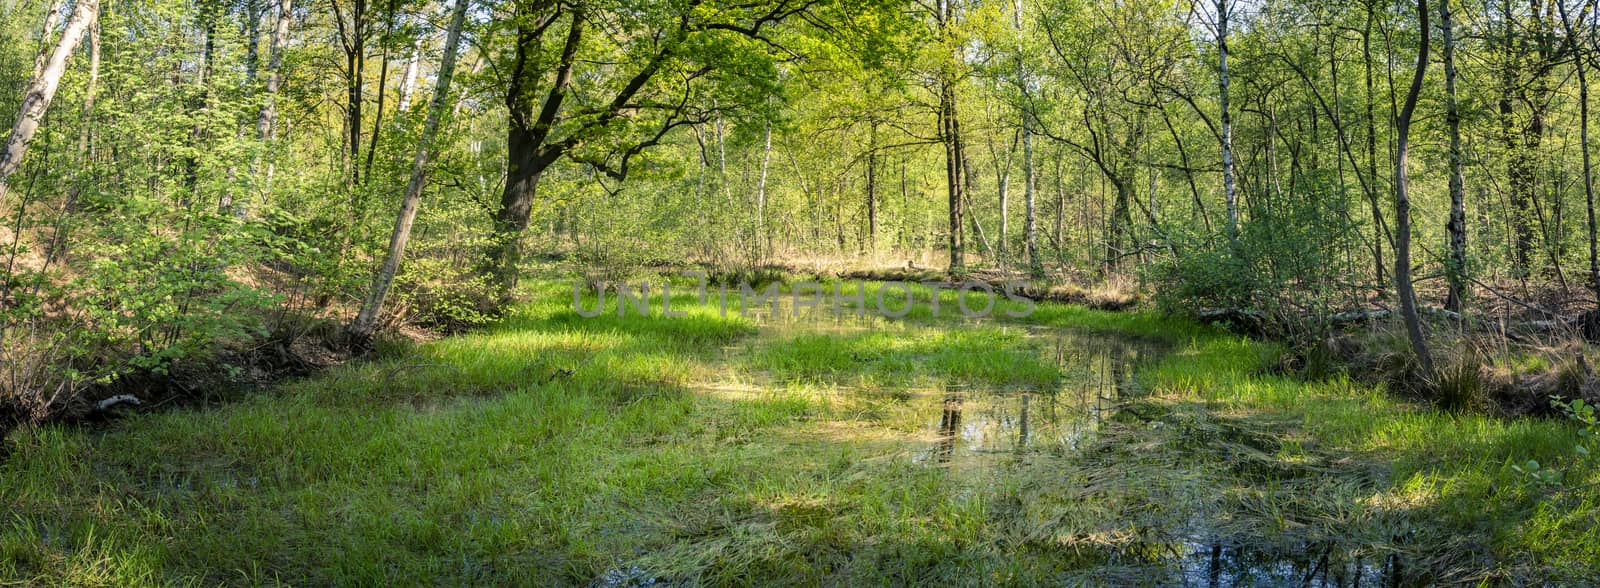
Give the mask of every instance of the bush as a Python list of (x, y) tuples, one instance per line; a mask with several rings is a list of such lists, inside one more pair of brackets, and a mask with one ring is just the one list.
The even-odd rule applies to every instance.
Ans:
[(1324, 339), (1325, 314), (1343, 305), (1328, 293), (1348, 290), (1349, 276), (1361, 274), (1352, 261), (1361, 246), (1351, 236), (1359, 234), (1345, 209), (1348, 198), (1319, 171), (1302, 176), (1290, 194), (1276, 198), (1252, 198), (1248, 216), (1242, 222), (1236, 243), (1220, 238), (1194, 239), (1177, 247), (1181, 254), (1152, 267), (1145, 277), (1155, 286), (1157, 306), (1172, 314), (1189, 314), (1204, 308), (1244, 310), (1271, 322), (1263, 328), (1313, 346)]

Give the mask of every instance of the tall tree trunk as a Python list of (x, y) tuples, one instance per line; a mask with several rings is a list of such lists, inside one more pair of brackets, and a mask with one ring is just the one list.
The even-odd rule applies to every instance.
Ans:
[(1030, 276), (1043, 277), (1044, 272), (1038, 249), (1037, 236), (1037, 179), (1034, 164), (1034, 144), (1032, 122), (1033, 115), (1030, 108), (1024, 110), (1022, 131), (1025, 210), (1024, 229), (1024, 244)]
[(1524, 277), (1530, 265), (1533, 238), (1531, 225), (1533, 192), (1536, 180), (1520, 134), (1515, 125), (1514, 106), (1521, 92), (1517, 72), (1518, 62), (1516, 44), (1520, 36), (1515, 29), (1515, 22), (1510, 0), (1505, 0), (1502, 7), (1502, 48), (1503, 54), (1498, 105), (1502, 134), (1507, 156), (1507, 177), (1511, 199), (1511, 235), (1515, 261), (1515, 272)]
[[(347, 27), (338, 0), (332, 0), (337, 28), (345, 57), (346, 95), (344, 130), (346, 134), (344, 141), (347, 189), (351, 191), (354, 199), (354, 188), (361, 182), (361, 170), (360, 165), (364, 93), (364, 79), (367, 32), (367, 0), (351, 0), (349, 22)], [(351, 203), (359, 209), (358, 202)]]
[[(1030, 276), (1038, 278), (1044, 275), (1042, 262), (1039, 256), (1037, 240), (1037, 183), (1033, 149), (1033, 120), (1035, 115), (1031, 97), (1031, 81), (1023, 59), (1019, 54), (1016, 65), (1017, 81), (1022, 94), (1023, 103), (1020, 111), (1023, 154), (1024, 194), (1025, 217), (1024, 222), (1024, 247)], [(1024, 9), (1022, 0), (1016, 0), (1013, 12), (1013, 27), (1021, 34), (1025, 34), (1022, 17)]]
[(50, 45), (51, 36), (60, 19), (62, 11), (65, 7), (65, 0), (52, 0), (40, 31), (34, 65), (31, 74), (33, 78), (37, 78), (43, 70), (50, 53), (46, 50)]
[(1012, 146), (1007, 146), (1007, 151), (1004, 158), (996, 158), (997, 189), (999, 209), (999, 230), (996, 251), (998, 260), (1003, 267), (1008, 263), (1009, 209), (1009, 198)]
[(98, 86), (101, 55), (100, 46), (100, 28), (97, 14), (88, 30), (89, 52), (89, 79), (87, 84), (82, 107), (82, 127), (80, 131), (78, 149), (83, 160), (83, 165), (87, 167), (93, 160), (92, 146), (94, 125), (93, 119)]
[(910, 233), (912, 223), (911, 218), (912, 207), (910, 201), (908, 158), (903, 151), (900, 155), (900, 182), (901, 204), (899, 214), (899, 228), (897, 236), (897, 241), (901, 250), (909, 250), (911, 242)]
[(1440, 12), (1446, 92), (1446, 120), (1449, 139), (1448, 156), (1450, 168), (1449, 177), (1450, 211), (1447, 226), (1449, 242), (1449, 257), (1446, 264), (1446, 276), (1449, 289), (1445, 307), (1450, 310), (1460, 312), (1466, 290), (1466, 241), (1464, 195), (1464, 165), (1461, 147), (1460, 130), (1461, 119), (1457, 102), (1456, 89), (1455, 41), (1450, 0), (1440, 0)]
[[(198, 201), (200, 161), (198, 155), (204, 151), (207, 137), (206, 119), (211, 107), (211, 86), (216, 49), (216, 22), (222, 7), (215, 3), (205, 2), (199, 8), (203, 25), (203, 39), (201, 65), (195, 81), (196, 93), (189, 108), (191, 117), (195, 120), (190, 135), (192, 153), (186, 157), (185, 172), (185, 183), (188, 193), (186, 197)], [(219, 209), (225, 208), (230, 204), (225, 196), (219, 201)]]
[(1216, 0), (1217, 18), (1217, 41), (1219, 53), (1219, 100), (1221, 133), (1220, 137), (1225, 199), (1228, 217), (1227, 234), (1230, 241), (1237, 241), (1239, 228), (1239, 216), (1234, 177), (1231, 126), (1231, 116), (1229, 106), (1229, 90), (1228, 47), (1227, 43), (1229, 19), (1230, 0)]
[[(262, 105), (257, 119), (256, 130), (257, 139), (263, 143), (264, 148), (268, 148), (275, 135), (276, 109), (276, 102), (282, 81), (283, 58), (288, 39), (290, 25), (293, 13), (292, 6), (293, 0), (277, 0), (277, 14), (269, 48), (268, 73)], [(261, 197), (264, 202), (270, 191), (270, 180), (273, 170), (273, 164), (269, 163), (262, 183)], [(252, 176), (259, 171), (262, 157), (258, 153), (252, 166)]]
[(401, 113), (409, 112), (413, 94), (419, 74), (420, 56), (422, 52), (424, 35), (419, 35), (413, 45), (404, 70), (397, 106)]
[(1548, 271), (1554, 275), (1564, 292), (1568, 287), (1561, 262), (1566, 240), (1561, 238), (1563, 202), (1557, 195), (1559, 191), (1554, 185), (1558, 183), (1542, 173), (1545, 165), (1541, 152), (1546, 126), (1547, 109), (1553, 92), (1545, 66), (1565, 57), (1558, 57), (1553, 43), (1554, 11), (1552, 7), (1559, 0), (1531, 0), (1530, 25), (1537, 61), (1531, 69), (1534, 82), (1526, 87), (1532, 88), (1529, 124), (1525, 131), (1524, 145), (1528, 148), (1530, 167), (1540, 182), (1529, 188), (1533, 195), (1546, 194), (1549, 199), (1552, 217), (1548, 222), (1536, 200), (1534, 205), (1539, 209), (1542, 240), (1550, 260)]
[(1411, 235), (1408, 164), (1409, 135), (1411, 120), (1422, 86), (1428, 62), (1430, 31), (1428, 20), (1427, 0), (1417, 0), (1420, 37), (1417, 60), (1413, 78), (1403, 106), (1396, 120), (1395, 203), (1395, 217), (1396, 223), (1394, 280), (1407, 332), (1425, 378), (1431, 380), (1434, 374), (1433, 362), (1423, 333), (1411, 277), (1410, 245)]
[(9, 193), (9, 178), (19, 167), (30, 142), (38, 129), (58, 88), (71, 56), (83, 39), (88, 28), (98, 17), (98, 0), (78, 0), (63, 33), (48, 58), (26, 88), (15, 122), (0, 154), (0, 207)]
[(457, 0), (449, 27), (433, 100), (419, 141), (412, 172), (392, 234), (390, 244), (383, 263), (376, 276), (372, 287), (355, 320), (348, 328), (349, 335), (356, 341), (365, 341), (375, 332), (384, 301), (397, 273), (419, 206), (431, 159), (431, 148), (450, 96), (449, 88), (454, 71), (461, 30), (469, 0)]
[[(957, 76), (953, 70), (961, 60), (958, 48), (953, 55), (946, 56), (950, 61), (940, 73), (939, 86), (940, 137), (944, 145), (946, 157), (946, 173), (949, 220), (948, 235), (949, 259), (948, 272), (952, 275), (965, 274), (964, 259), (964, 215), (965, 155), (962, 149), (956, 95)], [(936, 16), (940, 37), (948, 41), (953, 36), (955, 13), (954, 0), (938, 0), (938, 12)]]
[(870, 123), (869, 134), (869, 143), (867, 159), (866, 182), (866, 205), (868, 221), (867, 248), (869, 252), (875, 253), (877, 249), (878, 219), (877, 170), (877, 134), (878, 122), (874, 120)]
[[(719, 113), (714, 122), (714, 137), (717, 148), (718, 176), (718, 187), (726, 202), (731, 205), (731, 194), (728, 181), (726, 149), (723, 117)], [(718, 108), (714, 99), (712, 108)]]
[(1066, 249), (1064, 228), (1066, 211), (1066, 195), (1064, 191), (1059, 149), (1054, 158), (1055, 213), (1052, 234), (1057, 261), (1063, 261), (1062, 252)]
[(955, 276), (964, 273), (964, 251), (963, 186), (964, 166), (961, 151), (953, 82), (945, 81), (940, 92), (940, 107), (941, 137), (945, 150), (949, 221), (948, 225), (949, 273)]
[(385, 32), (383, 37), (380, 69), (376, 91), (376, 106), (371, 129), (371, 137), (369, 141), (364, 166), (363, 175), (371, 176), (376, 150), (380, 141), (383, 117), (385, 109), (390, 60), (389, 46), (392, 39), (399, 6), (398, 0), (391, 0), (388, 10)]
[(245, 20), (244, 29), (246, 47), (245, 70), (245, 86), (253, 90), (259, 66), (259, 32), (260, 21), (264, 12), (261, 7), (261, 0), (245, 0), (243, 11)]
[[(527, 226), (542, 174), (561, 154), (541, 149), (542, 131), (527, 110), (526, 99), (517, 92), (508, 92), (508, 101), (513, 109), (513, 117), (508, 129), (508, 157), (507, 178), (495, 219), (495, 236), (492, 248), (485, 260), (502, 304), (512, 299), (517, 283), (521, 260), (521, 237)], [(575, 55), (583, 26), (581, 12), (574, 14), (574, 22), (570, 25), (566, 56)], [(566, 88), (571, 84), (571, 68), (568, 64), (557, 75), (554, 88)], [(519, 45), (517, 63), (519, 68), (525, 67), (532, 59)], [(570, 64), (572, 58), (564, 56), (563, 61)]]
[(1126, 256), (1128, 248), (1132, 247), (1131, 230), (1132, 225), (1131, 214), (1131, 201), (1135, 197), (1133, 179), (1119, 177), (1111, 178), (1116, 194), (1107, 228), (1108, 233), (1107, 244), (1106, 271), (1114, 274), (1120, 267), (1122, 258)]
[(540, 179), (545, 170), (564, 154), (558, 150), (544, 148), (543, 144), (571, 86), (574, 64), (585, 27), (585, 13), (581, 6), (573, 11), (555, 76), (537, 114), (533, 109), (534, 77), (543, 75), (542, 71), (535, 72), (533, 67), (538, 59), (539, 39), (527, 18), (519, 19), (517, 44), (506, 101), (510, 116), (507, 133), (507, 177), (494, 222), (494, 235), (481, 270), (491, 280), (501, 305), (512, 300), (520, 271), (522, 233), (526, 230)]
[(1367, 192), (1370, 210), (1373, 219), (1374, 247), (1374, 278), (1381, 295), (1385, 279), (1385, 268), (1383, 250), (1383, 244), (1386, 239), (1392, 244), (1392, 238), (1386, 229), (1377, 194), (1376, 131), (1373, 60), (1371, 49), (1372, 27), (1374, 23), (1377, 0), (1366, 0), (1367, 15), (1361, 38), (1363, 55), (1364, 70), (1367, 172), (1370, 176), (1373, 189)]
[[(1587, 83), (1587, 66), (1585, 60), (1590, 56), (1585, 54), (1584, 44), (1580, 42), (1564, 2), (1557, 1), (1557, 5), (1568, 40), (1575, 53), (1574, 64), (1578, 80), (1580, 115), (1580, 147), (1582, 162), (1582, 178), (1585, 196), (1587, 227), (1589, 285), (1600, 305), (1600, 244), (1597, 240), (1597, 224), (1589, 134), (1589, 97)], [(1583, 12), (1589, 12), (1593, 7), (1592, 0)]]
[(768, 228), (765, 211), (766, 205), (766, 191), (772, 146), (771, 123), (767, 122), (764, 126), (763, 137), (763, 148), (757, 185), (757, 195), (756, 210), (760, 244), (763, 258), (771, 253), (771, 234)]

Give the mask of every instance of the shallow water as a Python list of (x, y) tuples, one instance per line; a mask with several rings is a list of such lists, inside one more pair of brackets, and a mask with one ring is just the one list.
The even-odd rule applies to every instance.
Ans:
[[(909, 461), (950, 472), (949, 481), (971, 491), (1018, 474), (1023, 466), (1074, 468), (1073, 458), (1101, 443), (1099, 432), (1130, 401), (1142, 394), (1135, 377), (1139, 367), (1159, 358), (1167, 350), (1149, 341), (987, 321), (969, 321), (966, 325), (1020, 330), (1024, 336), (1016, 343), (1037, 352), (1042, 361), (1058, 366), (1062, 376), (1049, 389), (994, 389), (950, 384), (888, 390), (851, 390), (847, 393), (876, 394), (893, 409), (882, 426), (906, 434)], [(1168, 538), (1158, 543), (1137, 543), (1111, 552), (1102, 569), (1083, 570), (1095, 583), (1104, 585), (1373, 587), (1418, 585), (1418, 579), (1400, 556), (1367, 546), (1328, 542), (1281, 545), (1261, 537), (1216, 534), (1198, 514), (1151, 531), (1152, 536)], [(932, 326), (868, 317), (823, 313), (800, 317), (785, 314), (757, 317), (763, 331), (774, 335), (829, 334), (844, 337), (886, 329), (915, 338), (921, 328), (952, 328), (947, 324)], [(673, 581), (635, 567), (614, 568), (595, 580), (595, 587), (673, 585)]]
[(1037, 453), (1060, 456), (1079, 451), (1091, 443), (1100, 423), (1110, 416), (1133, 389), (1132, 376), (1137, 362), (1156, 353), (1153, 347), (1111, 338), (1035, 330), (1028, 335), (1028, 343), (1039, 346), (1047, 360), (1060, 365), (1063, 375), (1055, 390), (1039, 391), (950, 390), (938, 395), (925, 394), (915, 400), (925, 405), (925, 432), (936, 441), (915, 457), (917, 461), (964, 468), (990, 466), (1000, 461), (1026, 460)]
[(1392, 555), (1360, 554), (1344, 546), (1325, 544), (1296, 545), (1293, 551), (1280, 551), (1256, 545), (1215, 542), (1209, 544), (1189, 542), (1187, 556), (1178, 561), (1183, 586), (1228, 587), (1251, 586), (1269, 587), (1284, 586), (1303, 586), (1309, 588), (1336, 588), (1389, 587), (1403, 585), (1404, 569), (1400, 559)]

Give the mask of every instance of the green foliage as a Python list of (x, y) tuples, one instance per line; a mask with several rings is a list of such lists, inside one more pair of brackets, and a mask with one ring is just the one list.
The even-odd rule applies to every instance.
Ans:
[[(1580, 398), (1567, 401), (1558, 397), (1551, 401), (1552, 407), (1562, 411), (1577, 427), (1578, 441), (1571, 450), (1577, 466), (1592, 466), (1594, 459), (1589, 447), (1595, 447), (1600, 439), (1600, 416), (1597, 416), (1596, 407)], [(1560, 486), (1567, 477), (1567, 471), (1560, 469), (1542, 465), (1536, 460), (1531, 459), (1520, 465), (1512, 465), (1513, 469), (1533, 482), (1547, 486)]]
[(1150, 279), (1153, 285), (1158, 306), (1167, 312), (1174, 314), (1189, 314), (1203, 308), (1241, 309), (1254, 307), (1262, 294), (1261, 285), (1250, 268), (1249, 261), (1236, 255), (1234, 250), (1226, 245), (1193, 251), (1181, 258), (1173, 258), (1151, 270)]
[[(1157, 304), (1169, 312), (1188, 315), (1199, 309), (1230, 309), (1255, 311), (1266, 317), (1306, 315), (1318, 316), (1345, 303), (1338, 298), (1350, 280), (1353, 226), (1349, 225), (1344, 195), (1330, 182), (1327, 174), (1313, 173), (1299, 184), (1303, 194), (1262, 203), (1241, 225), (1241, 234), (1236, 244), (1215, 236), (1206, 236), (1192, 248), (1181, 247), (1182, 254), (1153, 265), (1146, 275), (1155, 288)], [(1278, 327), (1292, 334), (1301, 325), (1281, 323)]]

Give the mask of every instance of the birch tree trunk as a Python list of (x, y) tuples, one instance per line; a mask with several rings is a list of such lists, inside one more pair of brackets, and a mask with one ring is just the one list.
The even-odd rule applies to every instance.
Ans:
[(1037, 277), (1043, 277), (1043, 267), (1038, 253), (1036, 216), (1037, 212), (1036, 199), (1036, 174), (1034, 169), (1032, 119), (1031, 108), (1024, 111), (1022, 133), (1025, 211), (1024, 228), (1024, 244), (1030, 275)]
[[(1456, 85), (1455, 44), (1452, 13), (1450, 9), (1450, 0), (1440, 0), (1441, 29), (1446, 91), (1446, 120), (1449, 138), (1448, 156), (1450, 168), (1449, 184), (1450, 210), (1447, 226), (1449, 246), (1446, 274), (1449, 289), (1445, 309), (1455, 312), (1460, 312), (1465, 294), (1466, 266), (1465, 252), (1466, 246), (1464, 198), (1464, 176), (1460, 134), (1460, 115), (1457, 100)], [(1578, 67), (1582, 79), (1582, 65), (1580, 60)]]
[(768, 229), (765, 212), (766, 202), (766, 192), (771, 152), (771, 123), (767, 122), (764, 128), (763, 137), (763, 149), (757, 186), (757, 194), (756, 209), (759, 237), (761, 241), (763, 258), (771, 252), (771, 235)]
[(418, 79), (420, 55), (423, 48), (423, 36), (419, 35), (413, 46), (405, 67), (398, 101), (398, 110), (403, 113), (409, 111), (414, 90)]
[(65, 0), (54, 0), (51, 4), (40, 32), (34, 66), (32, 70), (32, 77), (37, 78), (45, 66), (46, 61), (50, 54), (45, 49), (49, 44), (52, 32), (59, 23), (62, 11), (65, 5)]
[(878, 216), (877, 171), (878, 154), (877, 135), (878, 122), (874, 120), (870, 123), (869, 134), (869, 144), (867, 157), (866, 182), (866, 204), (868, 225), (867, 240), (867, 251), (875, 254), (877, 250)]
[(93, 160), (92, 146), (93, 116), (97, 94), (101, 54), (100, 46), (98, 14), (97, 14), (88, 31), (90, 70), (82, 108), (83, 119), (78, 148), (86, 166)]
[[(1043, 277), (1043, 266), (1038, 254), (1036, 216), (1037, 212), (1036, 199), (1037, 188), (1033, 152), (1033, 122), (1034, 114), (1030, 93), (1030, 77), (1023, 60), (1019, 55), (1017, 63), (1017, 75), (1023, 101), (1020, 111), (1021, 123), (1021, 141), (1023, 150), (1024, 200), (1025, 213), (1024, 224), (1024, 248), (1030, 275), (1036, 277)], [(1022, 17), (1024, 11), (1023, 0), (1016, 0), (1013, 7), (1013, 26), (1020, 35), (1024, 33)]]
[(1008, 146), (1004, 159), (995, 158), (997, 189), (999, 209), (999, 224), (997, 246), (995, 251), (998, 262), (1003, 266), (1008, 265), (1008, 250), (1007, 243), (1009, 232), (1009, 199), (1010, 173), (1012, 150), (1016, 144)]
[(85, 32), (98, 16), (98, 0), (78, 0), (71, 16), (62, 35), (40, 71), (27, 86), (16, 120), (0, 154), (0, 204), (9, 193), (9, 177), (18, 169), (30, 142), (37, 131), (58, 88), (71, 56), (85, 37)]
[(1227, 234), (1231, 241), (1237, 241), (1239, 228), (1239, 216), (1235, 184), (1231, 134), (1231, 118), (1229, 104), (1229, 91), (1228, 48), (1227, 44), (1229, 13), (1229, 0), (1217, 0), (1217, 40), (1219, 52), (1219, 96), (1220, 118), (1220, 139), (1225, 202), (1227, 211)]
[(348, 332), (354, 341), (364, 341), (374, 333), (386, 294), (392, 286), (417, 214), (430, 163), (432, 145), (450, 96), (449, 88), (455, 65), (461, 30), (469, 0), (456, 0), (432, 102), (418, 146), (413, 168), (391, 238), (387, 254), (374, 280), (373, 286)]
[[(276, 134), (276, 100), (282, 81), (283, 58), (292, 17), (292, 0), (277, 0), (278, 10), (273, 33), (269, 48), (268, 73), (263, 101), (257, 120), (256, 131), (258, 140), (269, 146)], [(274, 165), (269, 162), (266, 169), (261, 192), (263, 202), (270, 191)], [(258, 154), (252, 168), (252, 176), (260, 167), (261, 156)]]
[[(1597, 221), (1596, 217), (1591, 154), (1589, 140), (1589, 99), (1587, 83), (1587, 71), (1582, 43), (1578, 42), (1578, 38), (1564, 2), (1557, 3), (1565, 32), (1575, 52), (1574, 64), (1579, 87), (1580, 125), (1580, 147), (1582, 162), (1582, 175), (1586, 205), (1589, 279), (1591, 289), (1600, 299), (1600, 242), (1597, 242)], [(1591, 7), (1586, 5), (1585, 12), (1589, 11)]]
[(1376, 129), (1373, 60), (1371, 48), (1372, 29), (1375, 18), (1376, 0), (1368, 0), (1366, 8), (1366, 21), (1361, 35), (1364, 70), (1367, 173), (1371, 176), (1373, 189), (1367, 192), (1367, 196), (1373, 220), (1374, 244), (1374, 279), (1380, 294), (1384, 292), (1385, 264), (1383, 260), (1383, 243), (1387, 240), (1393, 245), (1392, 235), (1388, 234), (1379, 203), (1377, 190)]

